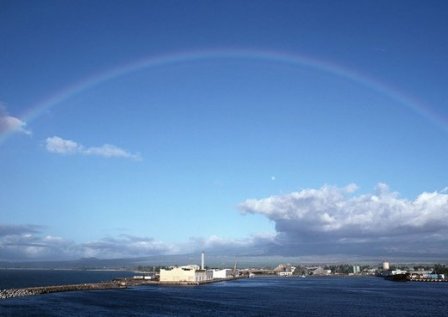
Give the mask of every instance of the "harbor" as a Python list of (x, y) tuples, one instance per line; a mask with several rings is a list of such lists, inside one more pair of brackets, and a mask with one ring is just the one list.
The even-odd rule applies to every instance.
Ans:
[(116, 289), (125, 289), (130, 287), (147, 286), (196, 286), (213, 283), (235, 280), (245, 278), (244, 276), (234, 277), (219, 279), (207, 280), (194, 282), (190, 281), (178, 281), (166, 282), (147, 280), (142, 279), (122, 278), (107, 282), (75, 284), (69, 285), (61, 285), (37, 287), (4, 289), (0, 291), (0, 299), (5, 299), (18, 297), (31, 296), (62, 292), (85, 291)]
[(383, 271), (378, 275), (383, 277), (387, 280), (398, 282), (428, 282), (432, 283), (437, 282), (448, 282), (448, 280), (445, 275), (446, 274), (441, 273), (437, 273), (435, 269), (426, 270), (422, 269), (416, 270), (406, 269), (408, 270), (398, 269), (390, 269), (389, 262), (383, 262)]
[(4, 289), (0, 291), (0, 299), (4, 299), (27, 296), (31, 296), (62, 292), (85, 291), (99, 290), (120, 289), (142, 286), (197, 286), (207, 284), (240, 279), (249, 277), (248, 275), (239, 273), (236, 269), (236, 263), (233, 269), (205, 269), (205, 256), (202, 251), (201, 258), (201, 266), (193, 264), (178, 267), (174, 266), (160, 270), (160, 274), (150, 273), (141, 273), (132, 277), (127, 277), (115, 278), (110, 281), (99, 282), (95, 283), (87, 283), (60, 285)]
[[(56, 281), (51, 284), (39, 284), (31, 281), (27, 284), (13, 283), (3, 285), (4, 289), (0, 291), (0, 299), (4, 299), (64, 292), (78, 292), (134, 288), (142, 286), (197, 286), (214, 283), (246, 279), (257, 276), (262, 277), (291, 277), (302, 278), (311, 277), (315, 278), (342, 277), (353, 278), (379, 276), (387, 280), (399, 282), (441, 283), (448, 282), (445, 274), (446, 266), (436, 265), (432, 267), (409, 267), (405, 270), (403, 266), (399, 268), (390, 266), (389, 262), (383, 262), (382, 267), (377, 269), (366, 266), (361, 269), (360, 265), (320, 266), (294, 266), (287, 263), (280, 264), (273, 268), (247, 268), (237, 269), (236, 260), (232, 268), (210, 268), (205, 266), (205, 255), (202, 251), (200, 259), (200, 265), (195, 264), (166, 266), (155, 269), (141, 267), (137, 270), (126, 272), (122, 271), (121, 277), (100, 275), (97, 271), (94, 276), (90, 275), (89, 280), (81, 279), (76, 281), (65, 278), (61, 285)], [(31, 279), (32, 275), (27, 273), (25, 278), (22, 271), (14, 280), (22, 280)], [(71, 271), (53, 271), (59, 274), (61, 279)], [(46, 275), (41, 271), (34, 271), (37, 275)]]

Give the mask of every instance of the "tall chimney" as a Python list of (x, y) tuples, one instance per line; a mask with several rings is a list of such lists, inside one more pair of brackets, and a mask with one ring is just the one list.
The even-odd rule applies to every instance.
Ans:
[(202, 250), (201, 257), (201, 270), (204, 270), (204, 266), (205, 258), (204, 253)]

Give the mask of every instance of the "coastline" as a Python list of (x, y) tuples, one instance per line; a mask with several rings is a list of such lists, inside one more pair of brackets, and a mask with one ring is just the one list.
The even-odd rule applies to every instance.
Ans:
[(195, 282), (179, 281), (181, 282), (163, 282), (147, 280), (120, 278), (107, 282), (61, 285), (35, 287), (15, 288), (0, 290), (0, 300), (5, 299), (28, 296), (33, 296), (53, 293), (77, 291), (103, 290), (114, 289), (125, 289), (129, 287), (145, 286), (197, 286), (205, 284), (216, 283), (226, 281), (242, 279), (247, 277), (231, 277), (233, 278), (218, 279)]

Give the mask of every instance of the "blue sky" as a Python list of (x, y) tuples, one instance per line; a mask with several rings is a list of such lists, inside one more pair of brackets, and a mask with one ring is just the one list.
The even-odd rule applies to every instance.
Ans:
[(204, 249), (218, 255), (244, 255), (358, 258), (362, 257), (445, 258), (448, 253), (448, 182), (448, 108), (446, 104), (448, 79), (447, 4), (443, 1), (345, 1), (341, 3), (330, 1), (0, 1), (0, 185), (0, 260), (67, 259), (93, 256), (103, 258), (189, 253)]

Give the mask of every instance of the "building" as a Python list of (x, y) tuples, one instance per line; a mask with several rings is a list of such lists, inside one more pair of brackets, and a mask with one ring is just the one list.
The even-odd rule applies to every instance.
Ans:
[(273, 270), (277, 275), (282, 276), (291, 276), (296, 268), (296, 267), (290, 265), (292, 264), (280, 264)]
[(233, 277), (234, 273), (235, 272), (231, 269), (213, 269), (215, 270), (211, 270), (213, 279), (224, 279)]
[(389, 262), (383, 262), (383, 270), (386, 271), (390, 269), (390, 267)]
[(133, 279), (140, 280), (151, 280), (155, 278), (155, 273), (151, 272), (149, 273), (144, 273), (140, 275), (135, 275), (134, 274)]
[(184, 266), (182, 267), (173, 267), (167, 270), (163, 269), (160, 270), (160, 281), (163, 282), (198, 282), (196, 281), (201, 278), (198, 277), (200, 276), (196, 277), (196, 272), (200, 271), (195, 267), (191, 266)]
[(330, 275), (332, 273), (331, 270), (325, 269), (321, 267), (307, 267), (307, 269), (310, 275)]
[(353, 274), (360, 274), (361, 270), (360, 272), (360, 266), (353, 266)]
[(178, 282), (197, 283), (207, 281), (213, 279), (213, 275), (212, 271), (204, 269), (204, 254), (202, 251), (201, 258), (201, 268), (197, 265), (190, 265), (178, 267), (172, 267), (169, 269), (160, 269), (160, 282), (174, 283)]
[(199, 266), (193, 265), (186, 266), (178, 267), (173, 267), (167, 270), (163, 269), (160, 270), (160, 282), (190, 282), (195, 283), (204, 281), (212, 279), (212, 275), (205, 270), (199, 269)]
[(293, 274), (293, 272), (291, 271), (286, 271), (282, 272), (277, 272), (277, 275), (280, 276), (292, 276)]
[(399, 275), (403, 275), (407, 273), (407, 271), (398, 269), (394, 270), (391, 270), (385, 271), (381, 274), (386, 277), (389, 276)]

